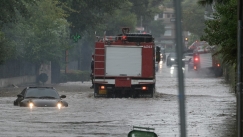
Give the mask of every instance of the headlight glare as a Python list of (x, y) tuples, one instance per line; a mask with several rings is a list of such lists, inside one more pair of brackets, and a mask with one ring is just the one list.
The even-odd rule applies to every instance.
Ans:
[(59, 103), (57, 105), (58, 109), (61, 109), (62, 105), (63, 104)]
[(31, 101), (29, 104), (29, 107), (32, 109), (34, 105)]

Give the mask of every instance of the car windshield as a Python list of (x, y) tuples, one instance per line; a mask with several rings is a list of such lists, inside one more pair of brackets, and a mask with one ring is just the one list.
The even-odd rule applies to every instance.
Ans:
[(27, 90), (26, 95), (25, 93), (25, 98), (43, 98), (41, 97), (46, 98), (59, 98), (59, 97), (58, 93), (54, 90), (53, 89), (49, 89), (35, 88), (36, 89), (31, 89)]

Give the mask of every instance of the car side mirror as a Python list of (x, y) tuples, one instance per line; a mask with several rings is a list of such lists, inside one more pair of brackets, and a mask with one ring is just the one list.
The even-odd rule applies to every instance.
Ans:
[(17, 97), (19, 98), (23, 98), (23, 95), (22, 94), (18, 94)]
[(66, 98), (66, 95), (61, 95), (60, 98)]

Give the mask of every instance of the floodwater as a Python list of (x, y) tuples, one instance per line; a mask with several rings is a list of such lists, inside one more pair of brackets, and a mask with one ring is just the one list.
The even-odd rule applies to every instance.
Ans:
[[(65, 100), (70, 104), (67, 108), (63, 108), (59, 110), (56, 108), (34, 108), (32, 109), (13, 106), (13, 100), (16, 99), (16, 90), (22, 91), (23, 87), (14, 90), (10, 96), (0, 97), (0, 107), (1, 111), (0, 119), (1, 123), (0, 130), (0, 136), (7, 137), (44, 137), (126, 137), (128, 133), (132, 130), (133, 126), (147, 127), (154, 128), (154, 132), (160, 137), (180, 137), (180, 130), (178, 100), (178, 86), (176, 74), (176, 67), (173, 71), (163, 63), (159, 63), (156, 81), (156, 94), (154, 98), (140, 98), (136, 99), (130, 98), (94, 98), (92, 91), (89, 87), (92, 82), (76, 82), (64, 83), (57, 85), (52, 85), (58, 90), (60, 95), (64, 94), (68, 96)], [(229, 87), (225, 84), (223, 78), (215, 78), (211, 76), (199, 77), (192, 72), (187, 72), (185, 68), (186, 119), (187, 131), (187, 137), (235, 137), (236, 103), (235, 95), (229, 91)], [(9, 89), (5, 92), (12, 92)]]

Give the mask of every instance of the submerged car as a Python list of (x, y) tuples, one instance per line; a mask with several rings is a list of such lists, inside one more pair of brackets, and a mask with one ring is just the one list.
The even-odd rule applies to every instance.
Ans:
[(25, 107), (31, 107), (29, 108), (36, 107), (58, 107), (59, 109), (63, 107), (67, 107), (68, 105), (68, 103), (67, 102), (62, 100), (62, 98), (66, 98), (66, 95), (63, 95), (59, 96), (58, 92), (52, 87), (26, 87), (21, 93), (17, 95), (17, 99), (15, 100), (13, 104), (16, 106)]

